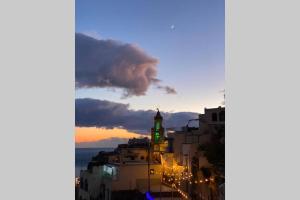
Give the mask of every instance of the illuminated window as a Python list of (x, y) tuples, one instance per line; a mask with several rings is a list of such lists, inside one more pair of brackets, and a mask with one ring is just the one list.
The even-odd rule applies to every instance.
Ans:
[(159, 131), (161, 127), (160, 122), (158, 121), (155, 122), (154, 135), (154, 142), (157, 143), (158, 143), (160, 139), (160, 135)]
[(154, 174), (154, 169), (150, 169), (150, 174)]
[(156, 130), (159, 130), (160, 128), (160, 123), (158, 122), (156, 122)]
[(154, 137), (156, 143), (159, 142), (160, 137), (159, 132), (155, 132)]

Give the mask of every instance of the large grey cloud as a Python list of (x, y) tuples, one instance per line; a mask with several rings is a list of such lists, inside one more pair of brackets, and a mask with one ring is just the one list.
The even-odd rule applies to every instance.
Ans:
[(76, 80), (76, 88), (101, 88), (106, 87), (123, 89), (125, 97), (135, 95), (139, 96), (144, 95), (151, 84), (158, 84), (159, 80), (157, 78), (157, 68), (158, 60), (150, 56), (137, 46), (132, 44), (123, 43), (113, 40), (100, 40), (80, 33), (76, 33), (75, 38), (75, 62), (76, 68), (75, 72)]
[[(76, 126), (89, 127), (93, 126), (110, 128), (117, 127), (122, 127), (130, 131), (141, 133), (149, 133), (153, 124), (153, 118), (157, 112), (153, 110), (130, 110), (128, 104), (117, 103), (103, 100), (92, 99), (88, 98), (82, 99), (75, 99), (75, 120)], [(186, 125), (188, 120), (198, 118), (198, 113), (188, 112), (179, 112), (175, 113), (161, 112), (164, 119), (164, 124), (165, 128), (178, 128)]]

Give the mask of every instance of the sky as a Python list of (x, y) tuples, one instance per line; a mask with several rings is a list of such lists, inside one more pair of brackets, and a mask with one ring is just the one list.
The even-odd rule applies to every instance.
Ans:
[[(125, 1), (107, 0), (90, 1), (76, 0), (75, 17), (76, 34), (75, 38), (76, 96), (76, 137), (81, 139), (83, 134), (89, 135), (87, 128), (93, 129), (95, 134), (107, 134), (107, 128), (116, 133), (121, 131), (120, 138), (124, 138), (126, 134), (130, 137), (134, 134), (145, 135), (148, 129), (148, 125), (140, 125), (132, 126), (133, 123), (144, 124), (147, 118), (151, 127), (152, 123), (150, 116), (157, 107), (167, 115), (166, 123), (175, 126), (172, 114), (183, 121), (175, 125), (183, 125), (189, 117), (193, 117), (199, 113), (203, 113), (205, 107), (209, 108), (220, 106), (224, 98), (222, 91), (225, 89), (224, 48), (225, 44), (224, 39), (224, 0), (191, 0), (187, 1), (177, 0), (129, 0)], [(117, 113), (104, 120), (104, 113), (113, 112)], [(75, 142), (92, 142), (88, 139), (82, 139)], [(94, 137), (94, 141), (99, 141), (102, 137)], [(132, 118), (144, 122), (132, 122)], [(119, 135), (110, 133), (113, 139)], [(117, 116), (123, 116), (119, 120), (115, 120)], [(82, 127), (85, 131), (78, 131)], [(147, 115), (144, 119), (141, 115)]]

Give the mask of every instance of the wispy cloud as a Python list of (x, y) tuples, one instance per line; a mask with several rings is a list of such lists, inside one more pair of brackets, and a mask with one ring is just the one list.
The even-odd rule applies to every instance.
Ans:
[(98, 32), (94, 31), (84, 31), (81, 33), (87, 36), (91, 37), (95, 39), (100, 40), (103, 38), (101, 36)]
[(161, 85), (157, 86), (157, 88), (163, 90), (168, 94), (177, 94), (176, 90), (174, 88), (167, 86), (159, 86)]

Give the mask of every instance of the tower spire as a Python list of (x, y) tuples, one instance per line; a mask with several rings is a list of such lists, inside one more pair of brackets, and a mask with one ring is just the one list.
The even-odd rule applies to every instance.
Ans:
[(158, 119), (162, 119), (162, 117), (158, 108), (157, 109), (157, 113), (155, 117), (153, 118)]

